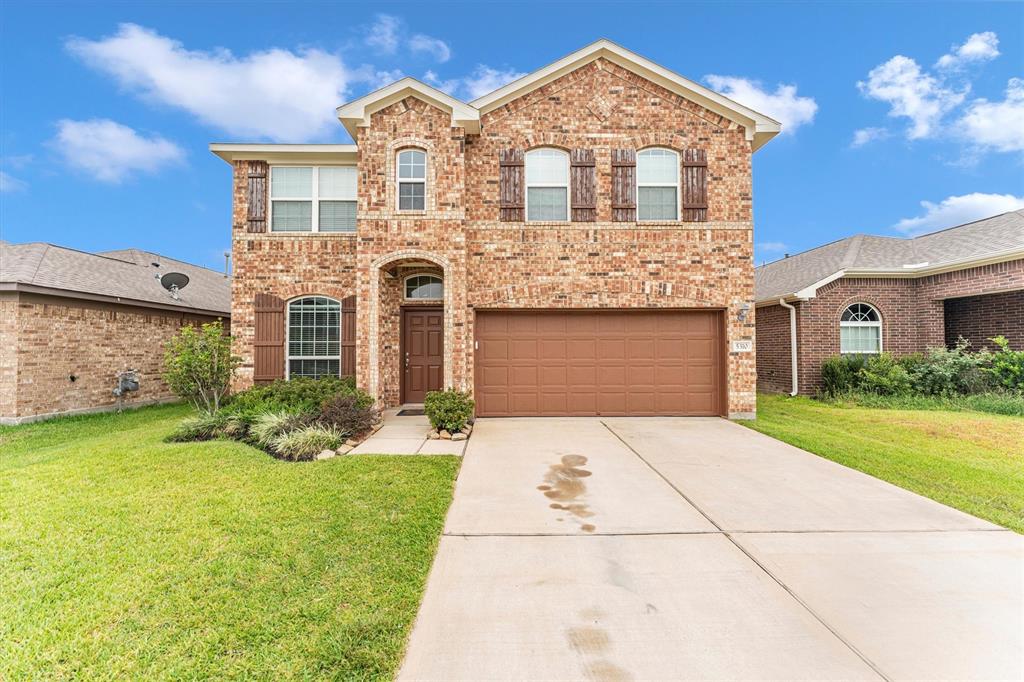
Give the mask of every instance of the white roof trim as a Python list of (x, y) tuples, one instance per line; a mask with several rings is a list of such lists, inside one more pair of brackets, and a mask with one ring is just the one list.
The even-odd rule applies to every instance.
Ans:
[(756, 150), (781, 131), (781, 124), (773, 119), (746, 107), (708, 88), (686, 78), (616, 44), (606, 39), (601, 39), (547, 66), (474, 100), (470, 104), (484, 114), (532, 90), (542, 86), (596, 59), (603, 57), (743, 126), (748, 140), (752, 141), (752, 150)]
[(208, 146), (211, 152), (229, 163), (239, 160), (264, 160), (270, 162), (297, 162), (310, 161), (323, 162), (327, 161), (356, 162), (358, 151), (357, 146), (352, 144), (261, 144), (239, 143), (212, 143)]
[(451, 113), (453, 126), (464, 127), (467, 133), (478, 134), (480, 130), (480, 112), (475, 108), (431, 86), (410, 77), (406, 77), (351, 102), (339, 106), (336, 110), (337, 116), (351, 136), (356, 140), (356, 128), (369, 126), (371, 114), (399, 101), (410, 95), (415, 96)]

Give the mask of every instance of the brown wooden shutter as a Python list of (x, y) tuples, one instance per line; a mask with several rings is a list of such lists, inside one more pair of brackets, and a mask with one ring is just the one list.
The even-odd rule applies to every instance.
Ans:
[(285, 355), (285, 302), (278, 297), (268, 294), (256, 294), (254, 305), (254, 383), (266, 383), (284, 377)]
[(571, 171), (570, 175), (572, 220), (582, 222), (592, 222), (596, 220), (596, 167), (594, 151), (590, 149), (575, 149), (570, 152)]
[(682, 221), (703, 222), (707, 220), (707, 159), (705, 150), (697, 149), (685, 149), (683, 156), (682, 206), (683, 212)]
[(247, 226), (247, 233), (262, 233), (267, 231), (267, 194), (268, 164), (264, 161), (248, 161), (248, 178), (247, 201), (248, 205)]
[(636, 151), (629, 149), (612, 150), (612, 220), (630, 222), (636, 220)]
[(507, 149), (500, 151), (499, 157), (500, 213), (500, 220), (508, 222), (519, 222), (524, 221), (525, 196), (525, 177), (524, 152), (520, 149)]
[(355, 337), (356, 327), (356, 297), (353, 295), (341, 300), (341, 376), (354, 376), (356, 371)]

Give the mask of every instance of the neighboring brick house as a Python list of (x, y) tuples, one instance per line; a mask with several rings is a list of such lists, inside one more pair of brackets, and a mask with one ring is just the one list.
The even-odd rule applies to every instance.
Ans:
[(755, 410), (751, 154), (780, 131), (779, 124), (604, 39), (468, 104), (408, 77), (337, 109), (355, 145), (213, 144), (210, 150), (234, 166), (232, 322), (236, 353), (244, 358), (236, 386), (296, 375), (350, 374), (385, 406), (422, 402), (426, 391), (448, 387), (473, 391), (479, 416), (661, 414), (752, 416)]
[[(228, 278), (221, 273), (135, 249), (92, 254), (43, 243), (11, 244), (0, 242), (0, 423), (18, 423), (63, 414), (99, 411), (116, 408), (119, 402), (113, 393), (120, 372), (136, 370), (140, 388), (126, 395), (124, 405), (142, 405), (174, 398), (162, 379), (164, 344), (184, 325), (230, 318), (230, 287)], [(160, 278), (168, 273), (186, 274), (190, 281), (174, 296), (161, 285)]]
[(989, 345), (988, 338), (1004, 334), (1013, 348), (1024, 349), (1024, 209), (910, 239), (857, 235), (761, 266), (756, 270), (758, 390), (812, 394), (821, 388), (820, 364), (828, 357), (842, 353), (912, 353), (934, 347), (952, 346), (963, 336), (975, 350)]

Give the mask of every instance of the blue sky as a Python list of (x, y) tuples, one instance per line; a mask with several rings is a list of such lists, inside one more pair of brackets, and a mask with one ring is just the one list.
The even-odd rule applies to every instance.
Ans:
[(230, 168), (206, 150), (210, 141), (349, 142), (333, 115), (333, 107), (405, 74), (428, 80), (467, 100), (604, 36), (694, 80), (700, 81), (785, 122), (787, 131), (754, 155), (755, 239), (759, 263), (858, 232), (905, 236), (1024, 206), (1024, 3), (806, 3), (574, 4), (430, 3), (341, 5), (332, 3), (5, 3), (0, 21), (0, 238), (15, 242), (46, 241), (90, 251), (135, 246), (219, 269), (230, 242)]

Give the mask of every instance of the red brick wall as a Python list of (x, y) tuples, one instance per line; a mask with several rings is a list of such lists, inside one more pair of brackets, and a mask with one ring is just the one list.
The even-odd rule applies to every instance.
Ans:
[[(958, 305), (945, 299), (1024, 287), (1024, 259), (918, 278), (841, 278), (819, 289), (817, 297), (798, 304), (798, 351), (800, 393), (812, 394), (821, 388), (820, 366), (825, 359), (840, 352), (839, 321), (845, 307), (855, 302), (868, 303), (876, 307), (882, 318), (882, 349), (900, 355), (945, 345), (948, 341), (945, 309), (959, 310)], [(1019, 296), (1006, 296), (1001, 301), (1018, 305), (992, 305), (978, 320), (987, 315), (992, 325), (1020, 329), (1021, 309)], [(770, 313), (758, 326), (759, 340), (758, 362), (771, 363), (772, 347), (770, 341), (765, 352), (761, 350), (766, 338), (788, 335), (788, 327), (783, 329), (781, 317)], [(757, 384), (763, 390), (773, 390), (769, 375), (762, 373)], [(992, 316), (1006, 319), (1005, 324)]]
[(987, 340), (999, 334), (1007, 338), (1014, 349), (1024, 349), (1024, 290), (1003, 293), (951, 299), (946, 300), (944, 304), (945, 316), (945, 337), (947, 346), (953, 346), (961, 336), (971, 342), (971, 348), (975, 350), (994, 346)]
[(757, 390), (763, 392), (791, 392), (792, 370), (790, 320), (790, 311), (781, 305), (762, 306), (756, 309), (757, 358)]
[(0, 357), (0, 394), (0, 417), (8, 419), (109, 407), (117, 404), (112, 392), (119, 372), (128, 369), (138, 369), (141, 389), (128, 395), (128, 401), (137, 403), (173, 399), (173, 395), (162, 380), (164, 344), (185, 324), (214, 321), (211, 317), (34, 295), (22, 294), (0, 302), (0, 333), (7, 348)]

